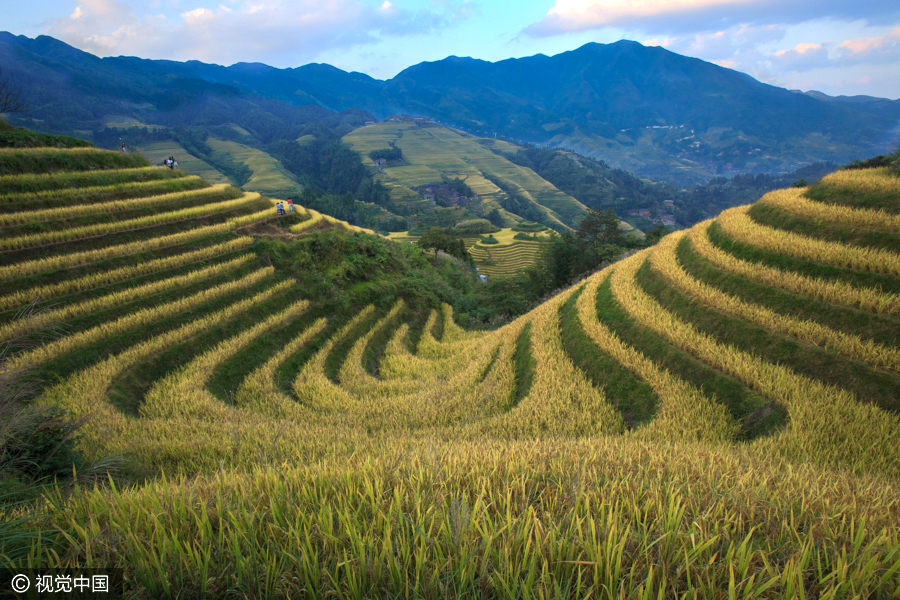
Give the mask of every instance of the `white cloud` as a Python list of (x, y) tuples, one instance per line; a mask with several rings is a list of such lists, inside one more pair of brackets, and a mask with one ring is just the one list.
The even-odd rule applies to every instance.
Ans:
[(838, 47), (837, 54), (844, 62), (862, 62), (869, 63), (900, 62), (900, 26), (893, 28), (887, 35), (857, 38), (843, 41)]
[(526, 33), (536, 36), (551, 35), (609, 27), (626, 25), (656, 17), (695, 11), (712, 7), (727, 7), (748, 2), (752, 0), (556, 0), (555, 5), (542, 20), (526, 28)]
[(844, 0), (585, 0), (556, 0), (555, 4), (543, 18), (525, 28), (523, 33), (535, 37), (549, 36), (614, 27), (633, 28), (663, 32), (695, 32), (727, 28), (740, 24), (783, 23), (795, 23), (827, 17), (851, 20), (862, 19), (872, 20), (900, 16), (900, 4), (894, 0), (870, 0), (852, 3)]
[(828, 49), (832, 44), (828, 42), (816, 43), (807, 42), (796, 44), (793, 48), (778, 50), (770, 57), (770, 61), (782, 71), (795, 72), (820, 67), (827, 64), (830, 60)]
[[(761, 81), (786, 88), (815, 89), (832, 93), (865, 93), (895, 98), (900, 94), (900, 26), (889, 29), (868, 27), (859, 23), (824, 21), (791, 26), (776, 25), (760, 26), (741, 25), (713, 32), (668, 37), (656, 43), (677, 53), (696, 57), (729, 68), (747, 73)], [(887, 32), (880, 35), (853, 35), (868, 31)]]
[(270, 0), (262, 4), (251, 0), (228, 0), (228, 4), (199, 5), (203, 0), (174, 0), (169, 3), (180, 11), (169, 18), (161, 14), (149, 14), (150, 7), (137, 0), (82, 0), (69, 18), (57, 19), (48, 28), (47, 33), (77, 47), (102, 56), (123, 54), (180, 60), (196, 59), (229, 64), (240, 61), (259, 61), (280, 66), (295, 66), (309, 62), (326, 50), (374, 43), (386, 37), (428, 33), (454, 24), (468, 16), (457, 9), (466, 3), (452, 5), (443, 10), (406, 10), (387, 0), (380, 5), (371, 6), (359, 0)]

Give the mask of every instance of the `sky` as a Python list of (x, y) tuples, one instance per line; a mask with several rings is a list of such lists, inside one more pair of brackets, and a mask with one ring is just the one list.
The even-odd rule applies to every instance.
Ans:
[(867, 95), (900, 99), (900, 0), (302, 0), (31, 0), (24, 2), (3, 1), (0, 30), (30, 37), (47, 34), (98, 56), (136, 56), (155, 59), (194, 60), (229, 65), (238, 62), (260, 62), (283, 68), (319, 62), (386, 80), (410, 65), (457, 55), (493, 61), (539, 54), (554, 55), (590, 42), (609, 43), (626, 38), (745, 72), (761, 81), (790, 89), (815, 90), (832, 95)]

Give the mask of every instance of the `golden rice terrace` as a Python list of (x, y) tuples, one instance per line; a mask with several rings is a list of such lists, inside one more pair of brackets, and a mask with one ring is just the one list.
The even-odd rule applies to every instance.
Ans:
[[(735, 208), (604, 269), (509, 324), (492, 331), (465, 331), (445, 304), (418, 318), (404, 302), (324, 315), (293, 279), (253, 253), (254, 230), (276, 215), (271, 200), (101, 150), (0, 150), (0, 337), (11, 342), (26, 328), (52, 323), (63, 327), (43, 344), (7, 353), (4, 373), (28, 369), (48, 383), (34, 401), (88, 420), (77, 445), (89, 462), (116, 459), (130, 479), (83, 483), (74, 490), (49, 491), (39, 519), (18, 527), (19, 538), (0, 539), (0, 558), (5, 565), (121, 567), (131, 597), (376, 598), (897, 598), (900, 586), (900, 177), (885, 170), (840, 171), (812, 188), (771, 192), (755, 205)], [(298, 235), (334, 219), (299, 208)], [(29, 320), (15, 319), (29, 304), (39, 309)]]

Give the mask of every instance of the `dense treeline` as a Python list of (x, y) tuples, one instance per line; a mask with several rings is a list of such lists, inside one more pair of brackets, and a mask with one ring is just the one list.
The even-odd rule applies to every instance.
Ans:
[(380, 149), (374, 150), (369, 153), (369, 157), (373, 160), (383, 159), (389, 161), (397, 161), (402, 160), (402, 149), (392, 145), (390, 148)]

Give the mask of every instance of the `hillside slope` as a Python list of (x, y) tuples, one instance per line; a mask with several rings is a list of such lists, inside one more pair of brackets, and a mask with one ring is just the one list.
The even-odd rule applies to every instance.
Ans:
[[(10, 341), (22, 327), (14, 312), (35, 299), (48, 309), (36, 319), (68, 324), (63, 336), (7, 356), (0, 373), (31, 369), (48, 381), (37, 405), (56, 405), (87, 421), (77, 445), (95, 471), (116, 456), (134, 481), (81, 487), (38, 509), (40, 518), (20, 525), (0, 510), (0, 525), (19, 534), (0, 537), (0, 554), (19, 557), (14, 565), (121, 567), (131, 591), (151, 597), (250, 595), (256, 597), (416, 595), (423, 597), (713, 597), (730, 588), (732, 597), (893, 597), (900, 589), (900, 445), (900, 239), (900, 177), (886, 169), (837, 172), (812, 188), (775, 191), (755, 205), (735, 208), (602, 270), (505, 326), (487, 332), (458, 327), (449, 306), (429, 311), (424, 280), (402, 288), (362, 282), (333, 289), (326, 302), (308, 292), (323, 288), (323, 272), (342, 282), (364, 265), (390, 261), (365, 234), (312, 238), (306, 251), (277, 245), (270, 203), (256, 195), (132, 163), (130, 156), (87, 150), (0, 150), (0, 168), (22, 173), (0, 176), (0, 337)], [(373, 301), (360, 307), (346, 301), (348, 294)]]
[(528, 168), (517, 165), (490, 150), (495, 147), (514, 152), (516, 147), (501, 141), (474, 137), (431, 122), (409, 119), (401, 121), (389, 120), (363, 127), (344, 136), (343, 140), (361, 154), (365, 163), (374, 169), (375, 164), (369, 156), (370, 151), (395, 147), (402, 149), (404, 159), (398, 163), (392, 162), (379, 171), (381, 178), (387, 185), (398, 185), (412, 189), (429, 184), (441, 184), (443, 177), (460, 179), (481, 197), (481, 203), (472, 201), (470, 208), (480, 217), (495, 209), (501, 212), (511, 225), (530, 219), (505, 208), (509, 194), (503, 188), (512, 191), (525, 199), (526, 206), (538, 210), (542, 224), (563, 228), (576, 228), (588, 207), (562, 192)]

